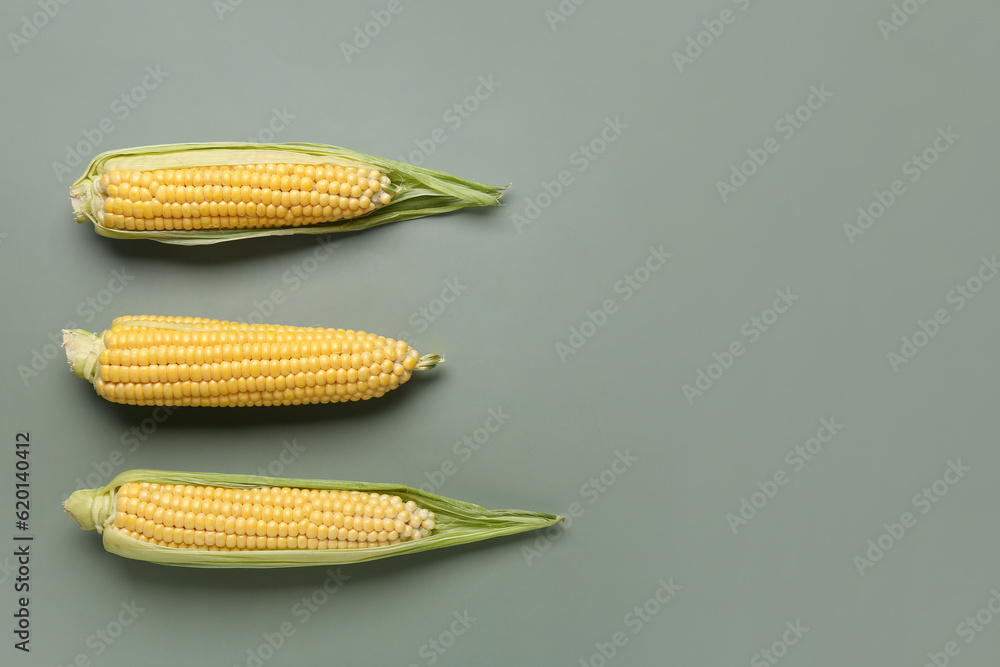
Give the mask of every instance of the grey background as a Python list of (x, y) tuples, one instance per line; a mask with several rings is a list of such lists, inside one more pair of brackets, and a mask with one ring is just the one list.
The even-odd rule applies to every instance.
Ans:
[[(161, 663), (243, 665), (284, 622), (295, 631), (263, 664), (772, 664), (762, 650), (784, 665), (925, 664), (955, 641), (950, 665), (995, 665), (1000, 628), (989, 606), (997, 574), (996, 324), (1000, 287), (990, 282), (959, 311), (948, 295), (1000, 249), (995, 207), (997, 4), (979, 1), (896, 3), (916, 10), (897, 31), (882, 34), (894, 3), (563, 2), (566, 21), (549, 23), (559, 3), (400, 2), (401, 9), (349, 63), (342, 49), (390, 3), (53, 3), (46, 17), (39, 2), (16, 0), (0, 7), (4, 137), (0, 258), (3, 275), (3, 437), (2, 608), (9, 627), (16, 599), (12, 566), (14, 433), (31, 432), (31, 654), (14, 651), (9, 630), (2, 651), (11, 665), (133, 664), (137, 655)], [(565, 529), (342, 568), (343, 586), (305, 621), (295, 608), (332, 576), (323, 567), (278, 571), (196, 571), (126, 561), (103, 552), (98, 536), (75, 529), (58, 505), (83, 480), (139, 467), (253, 473), (427, 484), (450, 459), (456, 467), (439, 492), (488, 506), (582, 513)], [(103, 239), (71, 218), (66, 189), (96, 152), (135, 145), (262, 138), (324, 142), (394, 158), (411, 156), (424, 141), (423, 164), (477, 180), (513, 184), (500, 208), (415, 220), (339, 237), (332, 255), (312, 264), (317, 240), (302, 237), (187, 248)], [(151, 313), (247, 319), (277, 290), (282, 295), (267, 319), (282, 323), (355, 328), (406, 337), (420, 350), (446, 353), (445, 366), (372, 403), (283, 409), (178, 411), (159, 424), (151, 410), (107, 404), (70, 374), (48, 338), (70, 323), (100, 331), (117, 315)], [(778, 151), (724, 202), (716, 185), (773, 136)], [(898, 178), (907, 190), (852, 244), (844, 228)], [(941, 308), (950, 318), (909, 363), (894, 369), (888, 357)], [(660, 246), (672, 256), (629, 300), (614, 287)], [(738, 340), (745, 351), (692, 403), (683, 393), (711, 363)], [(940, 127), (960, 136), (915, 183), (904, 170), (906, 161), (932, 147)], [(815, 435), (824, 417), (844, 426), (800, 471), (785, 456)], [(753, 342), (742, 330), (786, 289), (799, 299)], [(814, 85), (833, 94), (787, 139), (775, 125), (807, 100)], [(556, 351), (609, 298), (616, 309), (574, 355)], [(510, 416), (466, 462), (453, 445), (483, 427), (492, 408)], [(582, 172), (578, 150), (599, 138), (608, 118), (628, 126)], [(476, 94), (480, 77), (500, 83), (456, 128), (447, 110)], [(969, 468), (933, 505), (918, 495), (943, 477), (951, 462)], [(55, 167), (107, 118), (112, 126), (75, 166)], [(123, 603), (144, 610), (108, 645), (96, 633), (116, 631)], [(564, 169), (574, 179), (554, 201), (539, 196)], [(674, 60), (698, 35), (707, 47), (681, 69)], [(763, 504), (744, 526), (730, 526), (744, 499)], [(782, 471), (788, 477), (765, 504), (753, 493)], [(436, 301), (450, 279), (464, 287), (442, 313)], [(733, 21), (711, 40), (705, 24), (725, 10)], [(905, 511), (916, 519), (900, 538), (885, 536)], [(892, 546), (869, 567), (859, 563), (879, 540)], [(547, 205), (529, 226), (514, 222), (533, 203)], [(456, 613), (476, 619), (462, 635), (450, 637)], [(134, 277), (116, 295), (107, 289), (117, 270)], [(166, 77), (140, 91), (148, 66)], [(420, 307), (441, 313), (419, 331)], [(661, 581), (681, 588), (662, 606)], [(282, 462), (287, 441), (306, 450)], [(610, 661), (599, 652), (621, 632)], [(637, 463), (610, 473), (618, 455)], [(638, 623), (634, 607), (656, 611)]]

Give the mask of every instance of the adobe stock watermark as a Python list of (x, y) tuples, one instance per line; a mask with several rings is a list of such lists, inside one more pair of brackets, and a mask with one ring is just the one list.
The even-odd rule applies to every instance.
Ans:
[(650, 281), (652, 276), (664, 266), (672, 254), (664, 252), (663, 245), (658, 247), (648, 246), (646, 258), (637, 267), (623, 275), (612, 287), (613, 294), (620, 295), (620, 301), (614, 297), (607, 298), (594, 310), (587, 310), (584, 317), (578, 324), (569, 327), (569, 335), (565, 342), (561, 339), (555, 343), (555, 351), (564, 365), (570, 356), (575, 354), (606, 325), (610, 318), (619, 312), (620, 304), (627, 302)]
[(696, 399), (702, 396), (730, 369), (734, 366), (736, 360), (745, 354), (749, 346), (755, 343), (781, 319), (801, 296), (793, 293), (790, 287), (775, 290), (776, 297), (771, 305), (743, 323), (739, 330), (743, 338), (734, 339), (721, 353), (713, 352), (712, 356), (714, 360), (704, 368), (698, 367), (693, 384), (689, 383), (682, 385), (681, 389), (689, 405), (693, 406)]
[(588, 0), (560, 0), (554, 9), (547, 9), (544, 14), (550, 28), (554, 33), (561, 23), (565, 23), (570, 17), (574, 15), (578, 8), (584, 4)]
[(101, 627), (98, 628), (86, 638), (85, 643), (88, 650), (79, 652), (67, 663), (67, 667), (88, 667), (93, 664), (92, 659), (99, 658), (113, 645), (138, 618), (145, 608), (139, 606), (136, 599), (129, 601), (122, 601), (120, 605), (121, 609), (114, 617)]
[(910, 531), (917, 525), (919, 517), (930, 512), (967, 473), (971, 471), (971, 467), (963, 465), (961, 459), (948, 460), (942, 476), (911, 497), (911, 504), (916, 512), (904, 511), (897, 520), (882, 523), (883, 532), (876, 537), (867, 541), (867, 550), (862, 554), (857, 554), (851, 559), (861, 577), (878, 562)]
[(225, 21), (226, 14), (234, 12), (239, 7), (243, 5), (244, 0), (213, 0), (212, 6), (220, 22)]
[(893, 3), (892, 10), (887, 18), (881, 18), (876, 22), (876, 26), (882, 35), (884, 41), (888, 41), (890, 35), (898, 31), (907, 24), (912, 17), (916, 15), (921, 8), (929, 1), (927, 0), (903, 0), (899, 3)]
[(639, 461), (638, 457), (631, 454), (630, 449), (617, 450), (611, 463), (603, 470), (583, 483), (579, 490), (580, 501), (574, 501), (567, 507), (567, 511), (562, 514), (565, 521), (537, 532), (537, 536), (532, 543), (521, 547), (521, 552), (528, 566), (532, 567), (532, 562), (546, 553), (574, 523), (585, 515), (587, 507), (597, 502)]
[[(444, 279), (439, 293), (427, 303), (419, 307), (410, 314), (407, 321), (417, 334), (422, 333), (427, 330), (432, 323), (443, 315), (469, 289), (468, 285), (463, 283), (459, 277)], [(401, 332), (396, 336), (396, 340), (410, 340), (413, 332), (407, 330)]]
[[(542, 212), (550, 207), (575, 181), (576, 177), (571, 169), (567, 168), (559, 171), (553, 180), (540, 182), (544, 191), (530, 197), (521, 212), (513, 212), (510, 217), (512, 223), (519, 234), (523, 233), (524, 229), (532, 224), (540, 217)], [(602, 155), (607, 151), (610, 145), (617, 141), (629, 126), (621, 121), (619, 115), (613, 118), (606, 117), (602, 128), (595, 137), (580, 146), (570, 154), (568, 159), (570, 167), (575, 167), (577, 174), (583, 173)]]
[(910, 336), (902, 335), (900, 348), (887, 352), (887, 359), (894, 373), (899, 373), (900, 368), (914, 360), (920, 352), (940, 333), (941, 329), (952, 321), (953, 315), (963, 310), (1000, 271), (1000, 265), (995, 254), (989, 258), (982, 256), (978, 269), (966, 280), (955, 285), (945, 296), (945, 302), (952, 308), (942, 307), (937, 308), (929, 319), (918, 319), (916, 328)]
[(415, 150), (411, 151), (406, 155), (397, 156), (398, 161), (420, 166), (449, 138), (449, 132), (455, 132), (481, 107), (482, 103), (488, 100), (503, 84), (495, 80), (492, 73), (486, 76), (478, 76), (477, 84), (472, 92), (445, 109), (441, 116), (443, 122), (447, 125), (447, 129), (442, 127), (436, 127), (425, 137), (414, 140)]
[(0, 564), (0, 584), (7, 582), (7, 580), (18, 574), (18, 563), (9, 555), (4, 557), (3, 561)]
[(355, 26), (351, 42), (340, 41), (339, 47), (348, 64), (381, 35), (383, 30), (387, 28), (397, 16), (404, 11), (410, 0), (406, 4), (401, 0), (390, 0), (383, 8), (370, 10), (371, 20), (366, 22), (362, 25)]
[(145, 74), (137, 84), (111, 101), (109, 107), (110, 115), (103, 117), (94, 127), (82, 129), (82, 139), (75, 144), (65, 146), (65, 155), (62, 162), (52, 161), (51, 166), (58, 181), (62, 182), (66, 176), (76, 176), (75, 169), (81, 166), (116, 128), (115, 119), (120, 122), (125, 121), (153, 91), (157, 89), (170, 74), (159, 65), (145, 67)]
[(725, 514), (726, 521), (734, 535), (760, 512), (772, 500), (776, 497), (780, 490), (788, 484), (794, 474), (800, 471), (822, 451), (823, 447), (831, 442), (844, 426), (836, 421), (834, 416), (820, 418), (815, 435), (807, 439), (804, 443), (796, 445), (786, 453), (784, 460), (791, 470), (786, 470), (783, 466), (777, 469), (763, 481), (756, 481), (757, 490), (741, 498), (738, 511)]
[(252, 324), (264, 324), (278, 308), (286, 302), (289, 293), (293, 293), (297, 291), (313, 277), (323, 263), (333, 256), (334, 251), (341, 243), (331, 240), (327, 235), (317, 235), (316, 246), (300, 261), (295, 263), (280, 275), (280, 286), (273, 287), (263, 296), (252, 300), (251, 304), (252, 308), (242, 321)]
[[(76, 320), (69, 320), (58, 330), (47, 335), (50, 342), (39, 348), (33, 348), (30, 353), (30, 361), (17, 365), (17, 372), (24, 386), (27, 387), (32, 379), (39, 376), (51, 362), (57, 360), (65, 362), (66, 356), (62, 347), (63, 343), (61, 331), (83, 328)], [(105, 287), (79, 302), (75, 310), (85, 324), (89, 324), (113, 302), (117, 295), (123, 292), (135, 277), (125, 267), (113, 271)]]
[(45, 28), (52, 19), (56, 17), (63, 7), (69, 4), (72, 0), (38, 0), (36, 3), (40, 10), (28, 15), (23, 16), (20, 23), (20, 29), (16, 32), (11, 31), (7, 33), (8, 40), (15, 55)]
[(248, 137), (247, 141), (251, 143), (272, 143), (275, 137), (285, 130), (296, 116), (292, 114), (283, 106), (280, 110), (276, 107), (272, 108), (271, 116), (264, 126), (260, 128), (257, 132)]
[(473, 625), (478, 619), (470, 615), (467, 608), (461, 612), (455, 610), (452, 614), (452, 619), (446, 629), (442, 630), (437, 636), (429, 638), (417, 651), (418, 656), (423, 659), (422, 663), (412, 662), (408, 667), (418, 667), (422, 664), (428, 666), (434, 665)]
[(630, 631), (623, 629), (616, 630), (605, 640), (595, 642), (595, 651), (585, 658), (580, 658), (579, 663), (580, 667), (604, 667), (618, 655), (619, 651), (627, 646), (631, 637), (639, 633), (665, 608), (671, 603), (682, 586), (674, 582), (673, 577), (659, 578), (655, 590), (643, 601), (637, 604), (623, 616), (622, 626)]
[[(154, 435), (159, 428), (175, 411), (175, 406), (156, 406), (151, 411), (149, 416), (123, 433), (119, 439), (120, 447), (113, 449), (105, 456), (91, 462), (91, 469), (84, 478), (79, 477), (75, 478), (75, 489), (95, 488), (105, 485), (124, 467), (130, 454), (134, 454), (140, 447)], [(258, 467), (255, 474), (259, 476), (281, 477), (287, 467), (292, 464), (306, 451), (305, 447), (298, 444), (296, 438), (282, 441), (280, 451), (275, 457), (263, 465)], [(71, 492), (63, 494), (63, 500), (69, 497)]]
[[(696, 33), (688, 36), (683, 51), (674, 51), (672, 55), (673, 60), (679, 72), (683, 73), (685, 67), (692, 64), (719, 39), (729, 26), (735, 23), (740, 14), (729, 8), (725, 8), (719, 12), (718, 16), (701, 22), (703, 29)], [(731, 0), (740, 12), (747, 10), (753, 4), (754, 0)]]
[[(873, 191), (873, 200), (857, 208), (857, 217), (855, 223), (844, 223), (843, 228), (848, 240), (852, 245), (879, 220), (884, 216), (895, 203), (907, 193), (908, 187), (905, 181), (897, 178), (890, 182), (887, 189)], [(961, 136), (954, 132), (950, 126), (937, 128), (937, 135), (929, 145), (919, 153), (914, 154), (902, 164), (901, 171), (910, 183), (916, 183), (939, 159), (944, 153), (948, 152)]]
[(779, 118), (774, 124), (774, 130), (781, 138), (771, 137), (765, 139), (760, 147), (753, 147), (746, 150), (747, 159), (731, 165), (727, 180), (716, 180), (716, 187), (722, 201), (727, 202), (732, 195), (736, 193), (780, 150), (782, 143), (790, 140), (813, 118), (815, 113), (821, 110), (834, 95), (824, 84), (811, 86), (809, 94), (803, 103)]
[(119, 446), (98, 459), (92, 460), (89, 471), (84, 478), (76, 477), (74, 481), (77, 486), (69, 492), (64, 494), (62, 500), (67, 499), (71, 493), (77, 489), (95, 488), (103, 486), (116, 476), (125, 466), (130, 454), (134, 454), (144, 443), (152, 437), (163, 423), (174, 413), (175, 406), (155, 406), (148, 416), (122, 433), (119, 439)]
[(780, 637), (768, 647), (757, 652), (750, 660), (751, 667), (767, 667), (777, 664), (788, 652), (791, 646), (795, 646), (810, 629), (802, 624), (800, 618), (793, 621), (785, 621), (785, 628)]
[(233, 663), (233, 667), (261, 667), (275, 656), (278, 651), (287, 644), (288, 640), (295, 635), (298, 629), (308, 623), (343, 587), (350, 576), (342, 572), (340, 566), (335, 569), (326, 569), (324, 581), (308, 595), (303, 597), (292, 605), (289, 613), (296, 622), (285, 620), (271, 631), (266, 631), (260, 635), (261, 642), (245, 650), (246, 658), (241, 658), (241, 662)]
[(290, 440), (284, 440), (281, 444), (281, 448), (278, 454), (267, 463), (257, 469), (256, 474), (260, 476), (281, 477), (285, 471), (286, 467), (293, 463), (306, 451), (306, 447), (297, 444), (297, 439), (293, 438)]
[(434, 470), (423, 473), (428, 482), (420, 485), (421, 489), (427, 492), (438, 492), (445, 484), (447, 479), (455, 475), (460, 468), (460, 464), (468, 463), (474, 455), (487, 445), (492, 436), (496, 433), (511, 419), (511, 415), (506, 413), (502, 406), (496, 409), (492, 408), (487, 410), (487, 415), (482, 424), (455, 442), (451, 448), (458, 462), (450, 458), (446, 459)]
[(928, 659), (922, 667), (946, 667), (961, 653), (962, 644), (967, 645), (973, 641), (992, 624), (993, 620), (1000, 615), (1000, 593), (995, 586), (989, 592), (989, 596), (984, 606), (968, 616), (957, 625), (954, 632), (962, 640), (961, 644), (956, 640), (950, 640), (946, 642), (940, 651), (931, 651), (926, 654)]

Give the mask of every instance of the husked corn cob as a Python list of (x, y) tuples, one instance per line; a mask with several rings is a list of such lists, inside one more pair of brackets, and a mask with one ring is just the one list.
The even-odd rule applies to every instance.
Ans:
[(559, 522), (561, 517), (536, 512), (496, 511), (403, 486), (232, 475), (137, 470), (123, 473), (102, 488), (77, 490), (63, 503), (67, 513), (85, 529), (101, 532), (106, 550), (126, 557), (174, 565), (201, 567), (273, 567), (356, 562), (469, 542), (546, 527)]
[(113, 402), (140, 405), (229, 406), (306, 404), (354, 401), (378, 397), (406, 382), (414, 371), (432, 368), (443, 360), (436, 354), (421, 356), (404, 342), (361, 331), (322, 328), (238, 323), (200, 318), (145, 316), (115, 318), (110, 329), (98, 335), (81, 330), (63, 331), (64, 345), (73, 373), (92, 382), (99, 395)]
[(379, 224), (450, 211), (463, 207), (497, 205), (503, 188), (472, 182), (444, 173), (331, 146), (316, 144), (266, 144), (212, 143), (150, 146), (104, 153), (95, 158), (70, 190), (77, 221), (92, 221), (98, 234), (120, 238), (146, 238), (175, 244), (202, 244), (265, 235), (359, 230)]

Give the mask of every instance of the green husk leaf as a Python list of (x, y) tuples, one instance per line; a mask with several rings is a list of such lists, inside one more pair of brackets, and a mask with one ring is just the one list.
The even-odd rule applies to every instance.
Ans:
[[(448, 173), (429, 169), (330, 145), (306, 143), (262, 144), (230, 142), (153, 145), (106, 152), (95, 157), (82, 175), (71, 187), (70, 194), (77, 222), (92, 222), (97, 233), (110, 238), (145, 239), (180, 245), (201, 245), (255, 237), (357, 231), (383, 224), (444, 213), (467, 207), (499, 205), (505, 186), (495, 186), (463, 179)], [(148, 169), (168, 169), (215, 164), (257, 163), (270, 161), (296, 161), (308, 163), (331, 161), (341, 164), (374, 167), (390, 177), (396, 189), (391, 202), (364, 216), (336, 222), (277, 229), (240, 230), (116, 230), (101, 226), (91, 206), (95, 185), (105, 170), (115, 168)]]
[[(562, 521), (564, 517), (538, 512), (511, 510), (488, 510), (480, 506), (397, 484), (264, 477), (251, 475), (145, 470), (131, 470), (120, 474), (102, 488), (76, 490), (64, 504), (67, 513), (86, 530), (95, 529), (102, 534), (105, 549), (123, 557), (174, 566), (211, 568), (265, 568), (347, 564), (459, 545), (549, 527)], [(104, 530), (113, 519), (113, 497), (117, 489), (124, 484), (143, 481), (154, 483), (246, 487), (268, 486), (365, 491), (397, 495), (405, 501), (411, 500), (436, 514), (435, 527), (431, 535), (390, 546), (364, 549), (221, 551), (170, 548), (137, 541), (115, 530)]]

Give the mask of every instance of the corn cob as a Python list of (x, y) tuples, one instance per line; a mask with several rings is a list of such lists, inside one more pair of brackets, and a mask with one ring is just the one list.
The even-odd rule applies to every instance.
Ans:
[(196, 567), (284, 567), (351, 563), (451, 546), (548, 527), (562, 521), (562, 517), (544, 513), (509, 510), (491, 510), (401, 485), (277, 478), (242, 475), (134, 470), (120, 474), (103, 488), (77, 490), (63, 503), (67, 514), (85, 529), (101, 532), (106, 550), (125, 557), (170, 565)]
[(269, 235), (355, 231), (381, 224), (452, 211), (463, 207), (498, 205), (503, 188), (465, 180), (452, 175), (332, 146), (302, 143), (284, 144), (207, 143), (149, 146), (103, 153), (95, 158), (71, 188), (71, 197), (77, 222), (91, 221), (98, 234), (116, 238), (142, 238), (184, 245), (203, 244)]
[(413, 371), (429, 369), (444, 360), (437, 354), (421, 356), (404, 342), (361, 331), (261, 324), (244, 324), (203, 318), (144, 316), (115, 318), (110, 329), (98, 335), (82, 330), (63, 330), (64, 345), (73, 373), (92, 382), (99, 395), (110, 401), (134, 405), (236, 406), (283, 405), (355, 401), (378, 397), (409, 380)]

